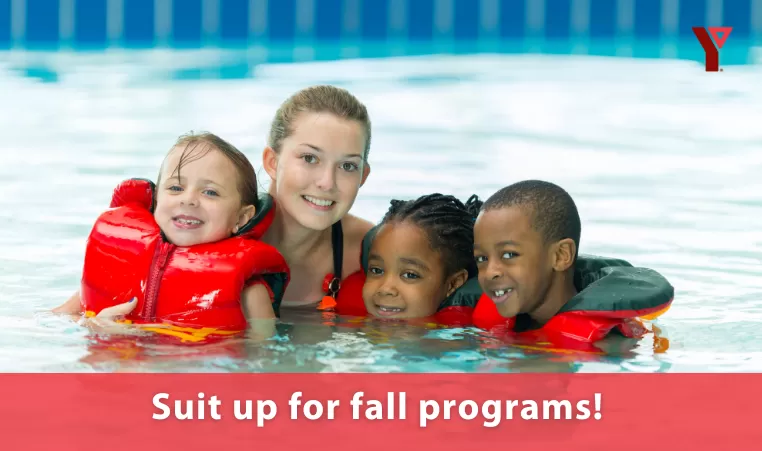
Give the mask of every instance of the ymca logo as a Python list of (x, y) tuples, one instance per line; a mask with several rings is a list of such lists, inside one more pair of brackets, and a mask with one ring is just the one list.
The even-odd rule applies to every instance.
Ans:
[[(693, 27), (692, 29), (703, 49), (705, 53), (705, 66), (707, 72), (716, 72), (720, 71), (719, 66), (719, 51), (723, 46), (733, 27)], [(712, 39), (714, 37), (714, 43)]]

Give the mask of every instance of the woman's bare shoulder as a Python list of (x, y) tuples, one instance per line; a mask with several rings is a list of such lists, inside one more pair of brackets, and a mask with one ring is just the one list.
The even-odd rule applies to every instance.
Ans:
[(367, 233), (375, 224), (362, 218), (349, 214), (347, 214), (342, 220), (342, 228), (347, 241), (354, 243), (354, 242), (361, 243)]
[(344, 265), (343, 276), (345, 277), (361, 269), (360, 262), (360, 258), (363, 239), (368, 231), (374, 226), (374, 224), (361, 218), (351, 215), (346, 215), (342, 220), (342, 226), (344, 234), (345, 251), (344, 252)]

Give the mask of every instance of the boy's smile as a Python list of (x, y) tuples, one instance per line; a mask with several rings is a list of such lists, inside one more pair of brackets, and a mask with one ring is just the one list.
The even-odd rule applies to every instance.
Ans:
[(497, 289), (491, 290), (487, 294), (491, 297), (495, 304), (499, 304), (507, 301), (508, 299), (514, 292), (513, 288), (504, 288), (502, 289)]

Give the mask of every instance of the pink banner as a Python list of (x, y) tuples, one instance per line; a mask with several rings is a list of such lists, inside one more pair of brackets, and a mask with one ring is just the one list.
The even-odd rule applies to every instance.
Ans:
[(762, 374), (669, 374), (657, 375), (623, 374), (259, 374), (0, 374), (3, 449), (110, 450), (206, 450), (273, 446), (277, 449), (378, 450), (432, 449), (465, 451), (474, 446), (529, 446), (533, 449), (596, 450), (640, 450), (647, 448), (706, 450), (726, 449), (739, 450), (759, 449), (762, 437), (757, 424), (761, 417)]

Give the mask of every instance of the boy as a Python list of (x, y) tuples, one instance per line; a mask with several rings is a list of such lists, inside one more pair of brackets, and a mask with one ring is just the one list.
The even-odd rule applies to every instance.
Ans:
[(664, 278), (652, 270), (636, 268), (621, 260), (594, 258), (578, 258), (581, 224), (575, 203), (565, 190), (549, 182), (531, 180), (520, 182), (501, 189), (484, 203), (476, 220), (474, 230), (474, 254), (478, 270), (478, 279), (484, 294), (474, 315), (476, 324), (488, 328), (499, 323), (509, 324), (514, 333), (538, 329), (589, 342), (600, 339), (615, 327), (626, 336), (639, 336), (646, 331), (633, 319), (664, 312), (671, 302), (674, 290)]

